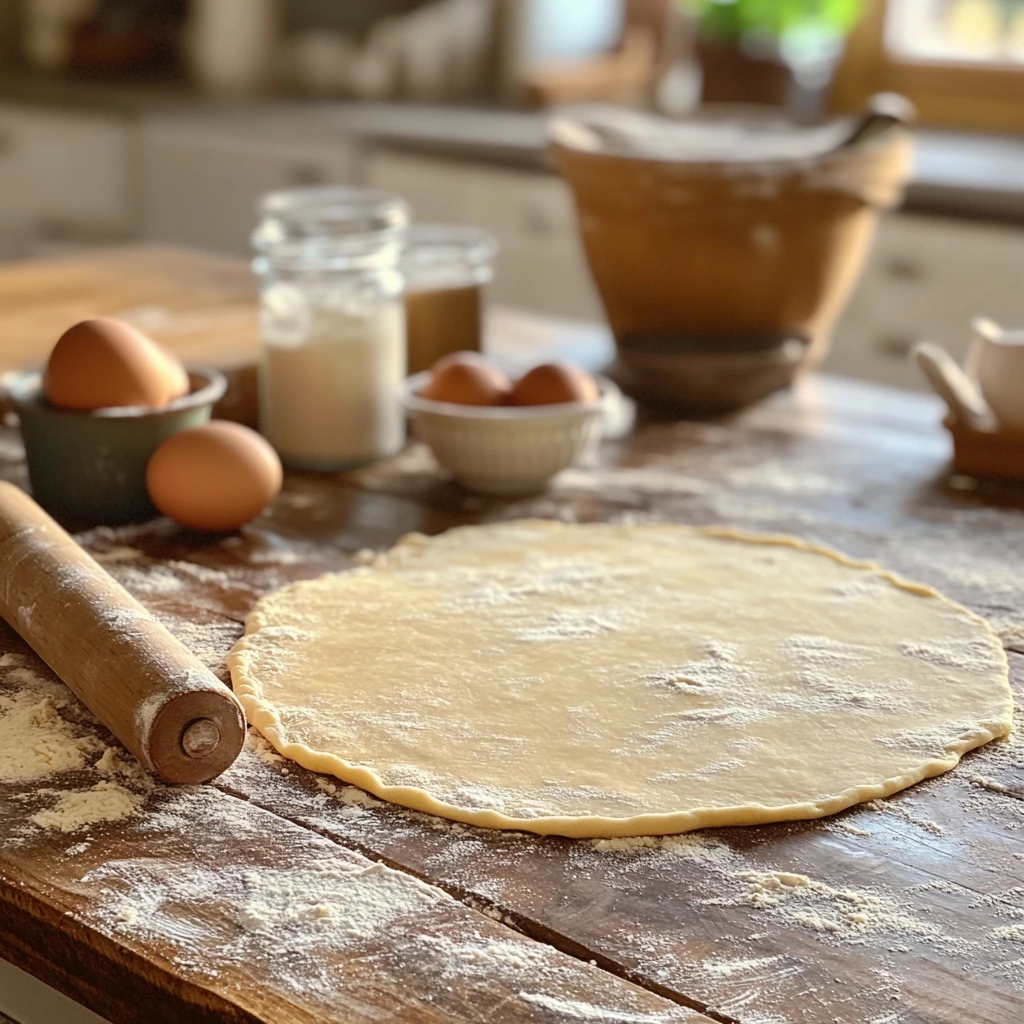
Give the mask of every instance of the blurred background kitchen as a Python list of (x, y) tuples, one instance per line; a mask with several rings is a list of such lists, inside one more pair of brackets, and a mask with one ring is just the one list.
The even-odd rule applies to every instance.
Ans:
[(837, 329), (825, 369), (911, 388), (925, 385), (906, 357), (917, 339), (931, 337), (959, 356), (967, 345), (970, 318), (982, 313), (1009, 325), (1024, 325), (1024, 0), (4, 0), (0, 7), (0, 249), (3, 260), (141, 241), (169, 243), (246, 256), (259, 196), (271, 190), (307, 184), (352, 183), (395, 192), (407, 198), (417, 220), (481, 226), (500, 242), (490, 300), (568, 319), (599, 320), (603, 314), (580, 244), (571, 194), (545, 157), (546, 107), (607, 102), (681, 117), (709, 103), (766, 105), (803, 122), (860, 109), (879, 90), (908, 96), (920, 112), (915, 168), (903, 209), (885, 216), (861, 282)]

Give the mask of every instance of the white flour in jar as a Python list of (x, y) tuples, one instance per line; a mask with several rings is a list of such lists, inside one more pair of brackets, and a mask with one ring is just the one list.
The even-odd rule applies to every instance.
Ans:
[(405, 375), (405, 321), (401, 300), (383, 302), (355, 311), (332, 309), (315, 311), (300, 343), (288, 343), (265, 337), (260, 389), (261, 429), (287, 464), (300, 468), (331, 470), (348, 468), (395, 454), (405, 442), (405, 427), (399, 392)]

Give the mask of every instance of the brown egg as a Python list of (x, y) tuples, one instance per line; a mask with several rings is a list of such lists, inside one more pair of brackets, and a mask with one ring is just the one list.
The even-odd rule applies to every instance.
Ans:
[(511, 383), (503, 372), (477, 353), (469, 352), (451, 353), (437, 362), (432, 370), (430, 379), (421, 391), (421, 396), (432, 400), (457, 404), (479, 406), (491, 406), (501, 404), (511, 389)]
[(49, 358), (44, 379), (45, 394), (51, 404), (62, 408), (86, 411), (111, 407), (135, 406), (161, 409), (188, 390), (187, 375), (177, 359), (135, 328), (118, 320), (101, 318), (78, 323), (65, 332), (57, 342)]
[(597, 383), (588, 373), (572, 365), (558, 362), (539, 365), (531, 370), (515, 384), (509, 397), (509, 404), (527, 406), (581, 402), (593, 403), (599, 399), (600, 393)]
[(249, 428), (228, 421), (214, 421), (208, 424), (176, 433), (162, 443), (151, 456), (147, 467), (146, 480), (150, 498), (159, 510), (186, 528), (204, 531), (226, 531), (235, 529), (253, 518), (275, 498), (282, 484), (282, 467), (276, 452), (264, 438)]
[(174, 354), (162, 346), (156, 345), (166, 362), (169, 391), (169, 402), (189, 394), (191, 388), (191, 382), (186, 368)]

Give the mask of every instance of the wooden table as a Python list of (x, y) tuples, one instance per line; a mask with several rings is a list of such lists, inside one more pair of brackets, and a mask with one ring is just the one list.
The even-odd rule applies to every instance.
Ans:
[[(878, 802), (821, 821), (718, 830), (630, 847), (461, 827), (380, 803), (277, 759), (255, 736), (235, 767), (210, 786), (173, 790), (140, 775), (108, 736), (6, 628), (0, 634), (0, 700), (34, 701), (33, 736), (61, 734), (78, 764), (46, 778), (0, 780), (0, 954), (117, 1022), (555, 1022), (662, 1024), (677, 1021), (823, 1024), (1019, 1024), (1024, 1018), (1024, 746), (999, 743), (969, 754), (955, 771)], [(332, 476), (290, 474), (278, 503), (254, 524), (225, 539), (183, 534), (166, 522), (80, 533), (80, 541), (223, 677), (223, 660), (256, 597), (288, 581), (346, 567), (358, 549), (387, 547), (405, 532), (533, 515), (587, 521), (635, 517), (689, 523), (725, 522), (752, 530), (790, 532), (930, 583), (989, 618), (1004, 640), (1018, 697), (1024, 683), (1024, 490), (946, 475), (948, 442), (932, 399), (839, 380), (813, 378), (734, 419), (710, 423), (645, 420), (632, 437), (604, 445), (598, 465), (569, 471), (544, 495), (510, 502), (469, 495), (440, 479), (420, 446), (365, 472)], [(592, 361), (607, 345), (600, 330), (571, 330), (519, 318), (495, 342), (523, 360), (532, 343), (555, 342)], [(73, 822), (76, 796), (100, 784), (127, 792), (129, 815), (61, 833), (53, 821)], [(23, 482), (21, 448), (11, 431), (0, 436), (0, 476)], [(350, 886), (362, 872), (406, 901), (369, 906)], [(779, 871), (808, 876), (809, 885), (779, 886)]]

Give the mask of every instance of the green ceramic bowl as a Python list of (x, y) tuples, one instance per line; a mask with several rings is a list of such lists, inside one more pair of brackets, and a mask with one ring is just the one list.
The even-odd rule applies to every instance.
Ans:
[(145, 480), (146, 465), (153, 451), (166, 438), (179, 431), (208, 422), (214, 405), (227, 390), (224, 376), (210, 368), (190, 368), (191, 392), (159, 411), (129, 407), (80, 412), (58, 409), (48, 405), (42, 391), (41, 372), (33, 371), (18, 375), (7, 387), (12, 406), (19, 417), (33, 497), (55, 517), (80, 523), (113, 525), (147, 519), (159, 514), (148, 498)]

